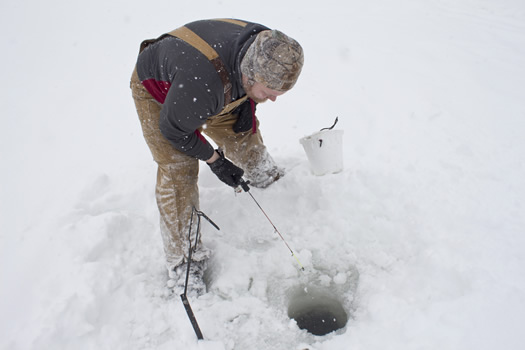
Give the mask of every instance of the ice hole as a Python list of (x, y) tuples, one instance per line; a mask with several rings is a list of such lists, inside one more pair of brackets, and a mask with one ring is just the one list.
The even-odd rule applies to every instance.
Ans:
[(288, 308), (288, 316), (296, 321), (299, 328), (304, 329), (310, 333), (319, 336), (325, 335), (329, 333), (345, 327), (348, 320), (348, 316), (341, 302), (334, 297), (330, 291), (314, 288), (300, 287), (292, 296)]

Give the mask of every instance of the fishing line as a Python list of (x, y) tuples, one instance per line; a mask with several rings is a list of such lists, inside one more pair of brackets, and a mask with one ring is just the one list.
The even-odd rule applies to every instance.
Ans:
[(302, 271), (305, 271), (305, 269), (289, 245), (286, 241), (283, 236), (274, 224), (261, 206), (252, 194), (251, 195), (250, 189), (247, 182), (242, 179), (241, 180), (240, 185), (245, 192), (247, 192), (259, 208), (270, 223), (274, 229), (291, 253), (292, 255), (296, 260), (300, 267)]

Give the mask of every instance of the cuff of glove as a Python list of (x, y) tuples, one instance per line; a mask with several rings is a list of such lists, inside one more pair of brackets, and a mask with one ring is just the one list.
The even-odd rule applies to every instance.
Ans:
[(225, 163), (226, 160), (223, 155), (222, 157), (221, 154), (218, 159), (211, 163), (207, 163), (209, 167), (210, 167), (212, 171), (221, 168)]

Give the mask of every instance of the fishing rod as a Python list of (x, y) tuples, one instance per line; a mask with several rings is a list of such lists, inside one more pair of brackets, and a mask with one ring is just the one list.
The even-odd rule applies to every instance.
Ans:
[(270, 223), (274, 229), (291, 253), (291, 254), (296, 260), (300, 267), (302, 271), (305, 271), (305, 269), (289, 245), (286, 241), (283, 236), (271, 220), (259, 203), (255, 198), (250, 191), (250, 187), (247, 185), (250, 183), (241, 178), (240, 182), (240, 186), (244, 191), (248, 193), (258, 207)]

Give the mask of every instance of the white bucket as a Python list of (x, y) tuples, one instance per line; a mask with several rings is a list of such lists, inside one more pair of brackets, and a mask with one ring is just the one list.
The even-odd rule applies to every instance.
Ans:
[(314, 175), (322, 175), (339, 172), (343, 170), (342, 138), (343, 130), (323, 130), (308, 136), (304, 137), (300, 139), (300, 142), (303, 146), (310, 164), (310, 167)]

